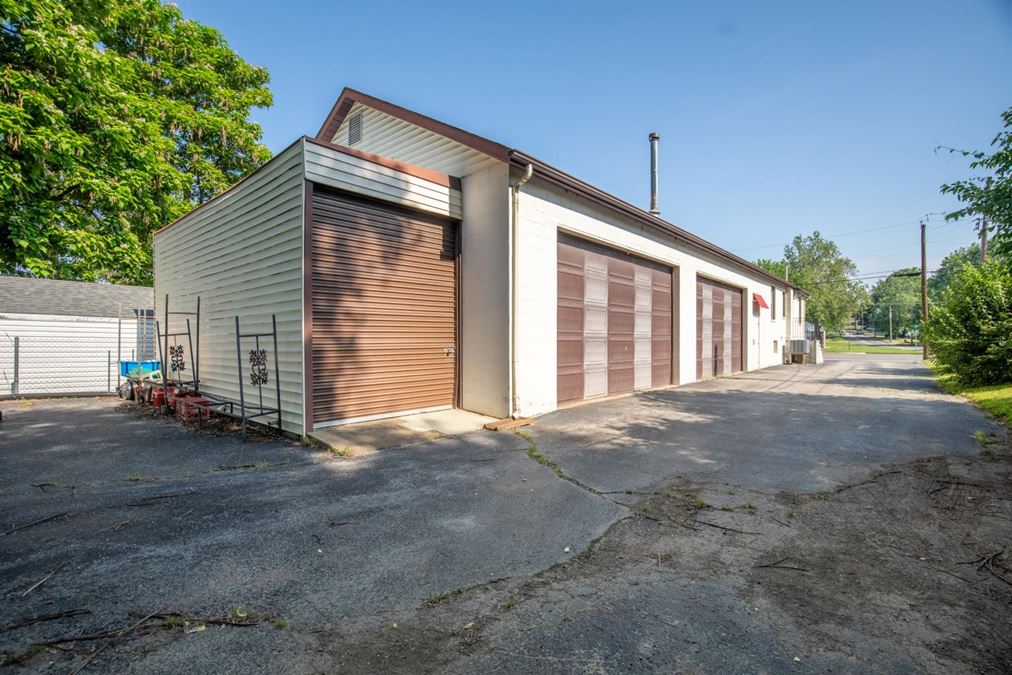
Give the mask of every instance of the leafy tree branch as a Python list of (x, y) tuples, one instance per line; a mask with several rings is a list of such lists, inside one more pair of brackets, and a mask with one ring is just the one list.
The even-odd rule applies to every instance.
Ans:
[(0, 0), (0, 273), (145, 284), (151, 281), (151, 235), (156, 229), (234, 183), (268, 159), (260, 127), (249, 119), (252, 109), (271, 105), (267, 71), (243, 61), (216, 30), (185, 18), (177, 7), (154, 0), (78, 0), (70, 4), (53, 0)]

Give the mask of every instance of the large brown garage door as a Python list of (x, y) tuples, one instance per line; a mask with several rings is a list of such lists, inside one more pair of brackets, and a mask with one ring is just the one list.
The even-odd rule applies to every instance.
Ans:
[(742, 293), (740, 289), (697, 277), (696, 347), (696, 380), (722, 375), (728, 375), (742, 371)]
[(455, 280), (456, 224), (450, 221), (330, 192), (316, 186), (312, 202), (312, 384), (313, 418), (316, 423), (453, 405), (455, 386), (456, 285)]
[(557, 370), (558, 402), (564, 402), (629, 392), (672, 383), (674, 344), (672, 338), (674, 300), (672, 269), (652, 262), (561, 234), (558, 245), (558, 309)]

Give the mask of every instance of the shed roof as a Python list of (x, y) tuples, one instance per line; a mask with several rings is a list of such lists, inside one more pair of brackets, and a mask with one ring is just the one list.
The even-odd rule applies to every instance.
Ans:
[(8, 313), (100, 317), (118, 317), (122, 307), (124, 317), (132, 316), (132, 309), (151, 309), (154, 305), (154, 296), (152, 287), (146, 287), (9, 276), (0, 276), (0, 312)]
[(547, 164), (525, 153), (394, 104), (346, 87), (340, 95), (315, 137), (319, 140), (330, 142), (355, 103), (371, 107), (463, 144), (494, 158), (517, 166), (534, 165), (536, 178), (544, 179), (613, 210), (622, 213), (691, 247), (717, 257), (732, 265), (780, 285), (794, 289), (807, 298), (808, 293), (796, 285), (686, 230)]

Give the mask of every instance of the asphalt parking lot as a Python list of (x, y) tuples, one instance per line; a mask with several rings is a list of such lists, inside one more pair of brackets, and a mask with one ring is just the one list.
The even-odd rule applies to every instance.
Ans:
[[(345, 459), (286, 441), (242, 443), (235, 437), (210, 435), (136, 413), (114, 399), (4, 401), (0, 443), (2, 613), (9, 628), (0, 634), (8, 658), (36, 670), (68, 670), (91, 656), (95, 646), (110, 643), (87, 666), (93, 670), (258, 672), (372, 669), (354, 648), (366, 627), (403, 614), (408, 616), (472, 589), (531, 578), (584, 554), (633, 512), (638, 501), (672, 483), (738, 486), (742, 491), (817, 491), (852, 481), (882, 465), (935, 455), (972, 457), (981, 451), (975, 431), (998, 437), (1004, 432), (969, 404), (937, 391), (919, 360), (910, 356), (852, 357), (843, 354), (818, 367), (791, 366), (567, 409), (536, 419), (527, 436), (483, 431)], [(417, 670), (538, 670), (521, 655), (500, 660), (491, 641), (487, 648), (454, 664), (405, 649)], [(31, 646), (65, 638), (128, 629), (149, 614), (176, 617), (143, 624), (115, 640), (64, 642), (45, 648)], [(547, 637), (514, 645), (514, 650), (566, 652)], [(667, 607), (691, 623), (694, 604), (681, 597)], [(79, 609), (79, 614), (12, 628), (16, 622)], [(623, 638), (612, 645), (618, 653), (639, 647)], [(708, 612), (735, 599), (717, 593)], [(635, 617), (619, 622), (635, 632)], [(779, 657), (761, 663), (776, 669)], [(606, 622), (616, 629), (619, 613)]]

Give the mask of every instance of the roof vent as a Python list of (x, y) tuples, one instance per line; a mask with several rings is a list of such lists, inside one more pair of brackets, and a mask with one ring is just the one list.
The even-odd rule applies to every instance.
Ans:
[(357, 112), (349, 117), (348, 132), (348, 145), (354, 145), (362, 140), (363, 120), (362, 112)]

